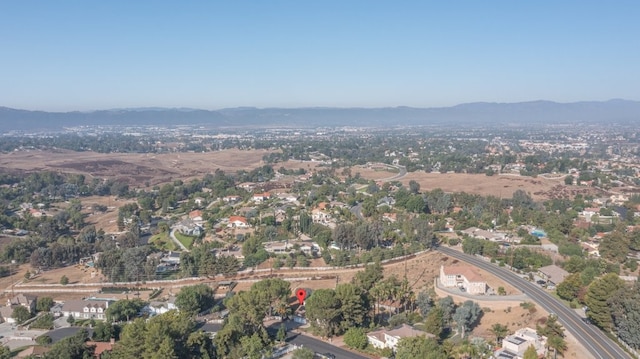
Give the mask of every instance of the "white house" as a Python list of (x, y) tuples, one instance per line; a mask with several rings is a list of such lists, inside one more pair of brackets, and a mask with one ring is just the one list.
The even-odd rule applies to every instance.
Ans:
[(546, 344), (547, 338), (543, 336), (538, 335), (534, 329), (528, 328), (523, 328), (518, 330), (513, 334), (508, 336), (503, 339), (501, 348), (494, 352), (494, 359), (523, 359), (524, 353), (529, 346), (533, 346), (538, 354), (538, 356), (544, 356), (546, 353)]
[(447, 266), (441, 265), (440, 272), (440, 281), (443, 286), (448, 287), (455, 287), (462, 288), (471, 294), (485, 294), (487, 290), (487, 283), (478, 272), (477, 268), (465, 265)]
[(175, 303), (175, 297), (171, 297), (168, 301), (164, 302), (165, 301), (153, 301), (143, 308), (143, 311), (152, 315), (156, 315), (163, 314), (171, 310), (176, 310), (178, 309)]
[(63, 316), (67, 317), (71, 315), (76, 319), (99, 319), (103, 320), (106, 319), (106, 310), (108, 309), (110, 302), (109, 300), (69, 300), (64, 302), (62, 309)]
[(389, 330), (383, 329), (371, 332), (367, 334), (368, 342), (374, 347), (379, 349), (388, 348), (395, 350), (399, 341), (401, 338), (422, 336), (434, 338), (433, 334), (418, 330), (406, 324), (400, 326)]
[(249, 225), (246, 218), (241, 216), (230, 216), (229, 219), (229, 223), (230, 227), (235, 228), (247, 228), (250, 226)]

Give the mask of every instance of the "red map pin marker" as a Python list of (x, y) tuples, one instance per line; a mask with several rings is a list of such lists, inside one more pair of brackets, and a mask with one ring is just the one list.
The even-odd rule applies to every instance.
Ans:
[(301, 288), (296, 291), (296, 296), (298, 299), (300, 305), (303, 305), (305, 299), (307, 294), (305, 290)]

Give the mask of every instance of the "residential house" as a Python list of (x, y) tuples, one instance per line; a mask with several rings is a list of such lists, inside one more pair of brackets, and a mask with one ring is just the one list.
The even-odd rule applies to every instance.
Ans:
[(193, 236), (200, 236), (203, 232), (203, 228), (199, 225), (195, 223), (192, 219), (188, 218), (178, 223), (174, 226), (175, 229), (182, 233), (186, 235)]
[(20, 293), (12, 297), (7, 300), (7, 306), (16, 306), (20, 305), (29, 309), (31, 313), (36, 313), (36, 308), (37, 296), (33, 295), (25, 294)]
[(252, 182), (244, 182), (240, 184), (237, 186), (249, 192), (254, 190), (256, 186), (256, 184)]
[(466, 291), (470, 294), (484, 294), (487, 292), (488, 286), (486, 282), (478, 272), (477, 268), (471, 266), (465, 265), (447, 266), (441, 265), (440, 272), (440, 281), (443, 286), (448, 287), (457, 287)]
[(200, 210), (194, 210), (190, 212), (189, 212), (188, 216), (190, 217), (188, 218), (194, 221), (202, 221), (203, 219), (202, 215), (203, 215), (202, 211)]
[(226, 203), (235, 203), (241, 200), (241, 197), (237, 195), (230, 195), (223, 197), (223, 202)]
[(305, 254), (313, 256), (319, 255), (321, 253), (321, 249), (319, 245), (315, 242), (311, 241), (275, 241), (273, 242), (267, 242), (263, 243), (264, 249), (269, 253), (280, 254), (289, 253), (295, 250), (296, 247)]
[(475, 227), (471, 227), (462, 231), (462, 233), (466, 234), (473, 238), (487, 240), (494, 242), (501, 241), (505, 241), (507, 237), (507, 234), (503, 232), (497, 232), (480, 229)]
[(3, 306), (1, 307), (0, 308), (0, 323), (4, 322), (9, 323), (16, 323), (15, 318), (14, 320), (12, 316), (13, 314), (14, 306)]
[(392, 223), (395, 223), (397, 220), (397, 214), (395, 213), (383, 213), (382, 215), (382, 219), (388, 221)]
[(235, 228), (247, 228), (250, 226), (249, 225), (246, 218), (241, 216), (230, 216), (229, 219), (229, 223), (230, 227)]
[(89, 300), (71, 300), (65, 301), (62, 307), (62, 312), (65, 317), (72, 315), (75, 319), (99, 319), (103, 320), (106, 319), (106, 311), (108, 308), (111, 301), (107, 300), (98, 300), (93, 299)]
[(600, 208), (596, 207), (592, 207), (590, 208), (586, 208), (581, 212), (578, 214), (583, 217), (584, 217), (585, 221), (589, 223), (593, 222), (592, 221), (592, 217), (596, 215), (599, 215), (600, 211)]
[(43, 358), (46, 353), (51, 350), (51, 348), (43, 346), (37, 345), (35, 346), (31, 346), (19, 352), (15, 357), (19, 359), (24, 358)]
[(562, 282), (569, 274), (566, 270), (556, 265), (550, 265), (548, 266), (542, 267), (538, 269), (538, 274), (543, 278), (551, 285), (556, 285)]
[(533, 346), (538, 354), (538, 356), (544, 356), (546, 353), (546, 346), (547, 338), (543, 336), (538, 335), (534, 329), (528, 328), (523, 328), (518, 330), (513, 334), (508, 336), (503, 339), (501, 348), (494, 352), (493, 358), (498, 359), (523, 359), (524, 353), (529, 346)]
[(149, 313), (151, 315), (156, 315), (163, 314), (171, 310), (176, 310), (178, 309), (175, 303), (175, 297), (171, 297), (169, 301), (152, 301), (142, 309), (145, 313)]
[(194, 203), (199, 206), (201, 206), (205, 203), (205, 199), (201, 197), (198, 197), (194, 198)]
[(416, 337), (421, 336), (433, 338), (435, 335), (422, 331), (418, 330), (406, 324), (402, 324), (401, 326), (391, 329), (383, 329), (371, 332), (367, 334), (368, 342), (374, 347), (379, 349), (388, 348), (395, 350), (400, 339), (410, 337)]
[(269, 192), (265, 192), (261, 193), (258, 193), (254, 194), (252, 198), (254, 202), (260, 203), (267, 200), (271, 198), (271, 196)]
[(326, 224), (330, 222), (331, 218), (331, 214), (329, 212), (328, 203), (324, 202), (320, 202), (316, 208), (312, 209), (311, 216), (314, 223)]
[(103, 353), (112, 351), (115, 344), (115, 339), (112, 338), (109, 342), (104, 342), (88, 341), (87, 340), (86, 345), (90, 346), (94, 346), (94, 357), (98, 359), (100, 359), (101, 358)]

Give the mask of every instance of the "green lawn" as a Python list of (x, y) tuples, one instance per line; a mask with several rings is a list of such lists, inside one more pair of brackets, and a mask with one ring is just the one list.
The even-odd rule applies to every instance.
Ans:
[(168, 233), (164, 232), (165, 233), (160, 233), (153, 236), (149, 239), (149, 243), (160, 250), (167, 251), (172, 251), (176, 249), (176, 245), (169, 237)]
[(191, 249), (193, 243), (196, 237), (185, 235), (175, 230), (174, 234), (177, 239), (188, 249)]

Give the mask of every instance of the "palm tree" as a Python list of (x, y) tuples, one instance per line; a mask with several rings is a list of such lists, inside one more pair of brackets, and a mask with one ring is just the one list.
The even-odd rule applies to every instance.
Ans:
[(554, 358), (557, 359), (557, 356), (559, 352), (562, 357), (564, 353), (567, 349), (567, 344), (565, 340), (561, 337), (556, 335), (553, 335), (548, 338), (547, 342), (547, 346), (552, 349), (554, 349)]
[(499, 323), (495, 323), (491, 328), (490, 330), (496, 337), (496, 344), (500, 344), (502, 339), (508, 334), (508, 327)]

